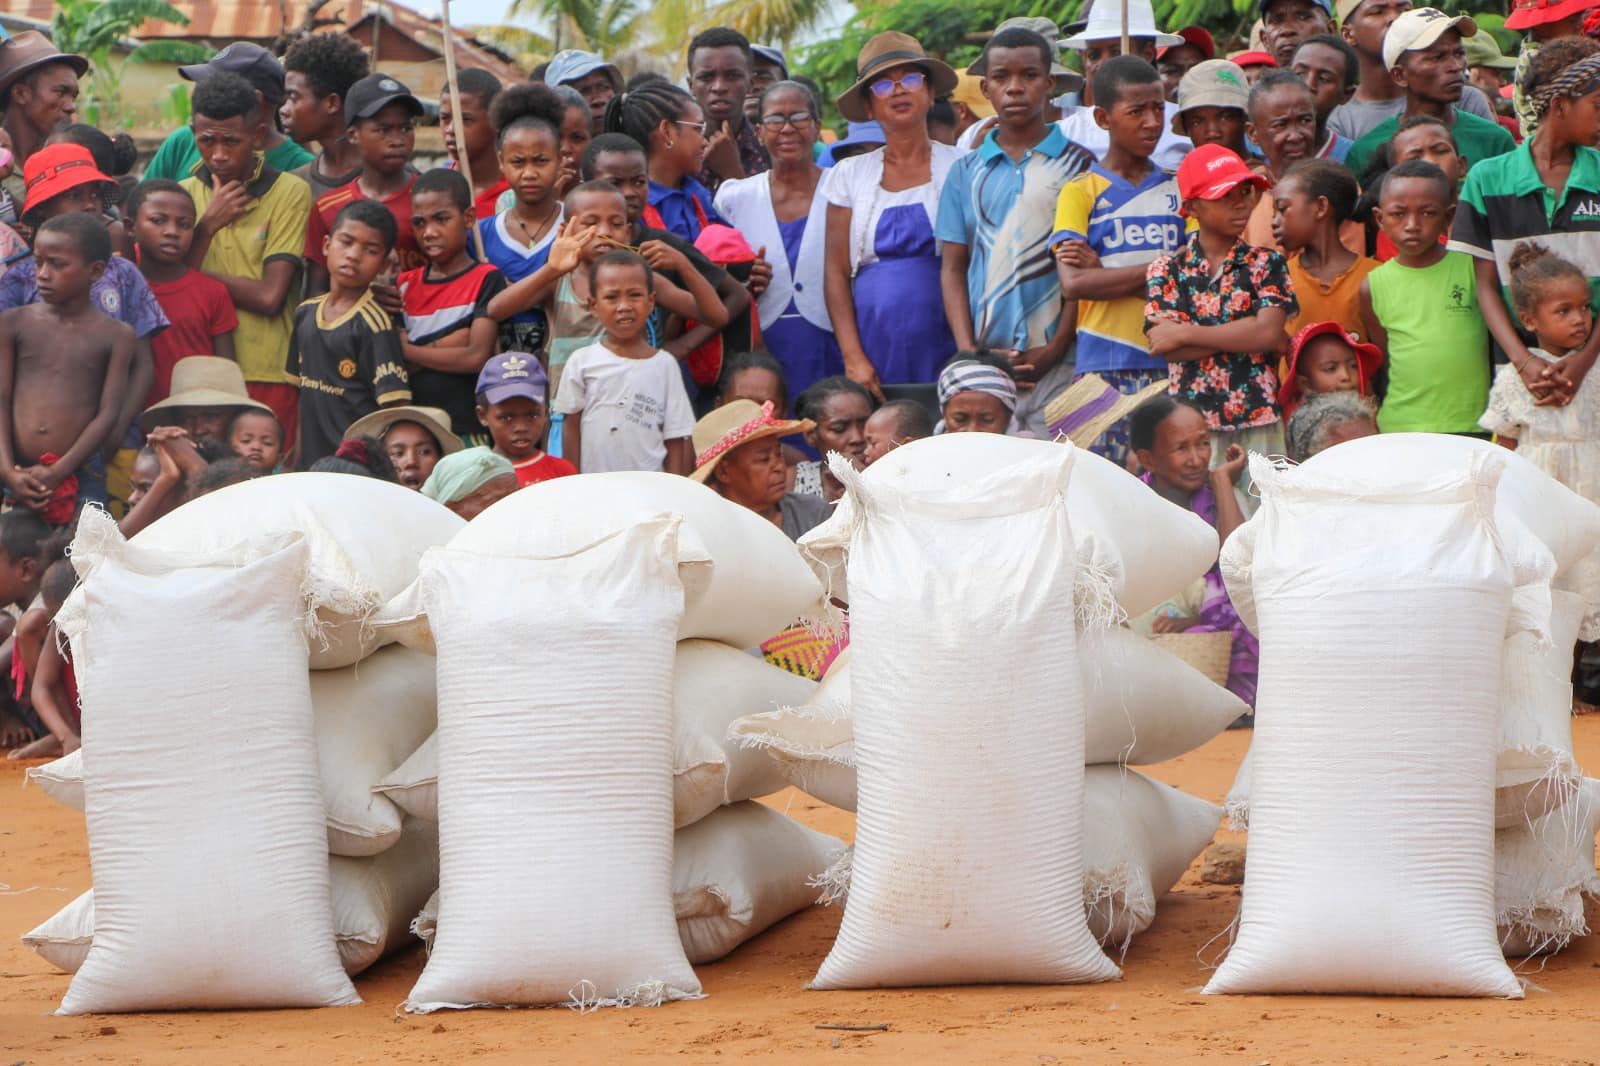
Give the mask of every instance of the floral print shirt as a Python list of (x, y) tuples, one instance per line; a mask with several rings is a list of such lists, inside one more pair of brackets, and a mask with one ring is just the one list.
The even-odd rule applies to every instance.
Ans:
[[(1154, 320), (1163, 319), (1202, 326), (1222, 325), (1252, 316), (1267, 308), (1282, 308), (1291, 318), (1299, 312), (1285, 257), (1278, 251), (1236, 241), (1215, 281), (1196, 234), (1192, 234), (1184, 247), (1151, 263), (1147, 273), (1146, 329)], [(1211, 357), (1169, 364), (1170, 392), (1202, 410), (1212, 431), (1231, 431), (1270, 425), (1280, 420), (1276, 353), (1218, 353)]]

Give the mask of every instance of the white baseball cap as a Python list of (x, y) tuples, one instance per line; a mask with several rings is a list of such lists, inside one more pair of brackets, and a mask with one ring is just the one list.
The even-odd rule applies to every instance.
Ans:
[(1449, 16), (1434, 7), (1413, 8), (1402, 14), (1389, 26), (1383, 41), (1383, 56), (1386, 69), (1394, 69), (1404, 52), (1426, 49), (1432, 45), (1447, 31), (1456, 28), (1464, 40), (1477, 34), (1477, 26), (1473, 19), (1465, 15)]

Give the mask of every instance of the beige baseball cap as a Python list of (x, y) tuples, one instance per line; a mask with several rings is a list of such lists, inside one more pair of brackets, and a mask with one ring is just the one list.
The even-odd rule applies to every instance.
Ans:
[(1230, 60), (1214, 59), (1196, 64), (1180, 81), (1177, 93), (1177, 113), (1173, 116), (1172, 125), (1174, 132), (1182, 134), (1181, 117), (1184, 112), (1201, 107), (1233, 108), (1247, 112), (1249, 101), (1249, 84), (1243, 69)]
[(1450, 16), (1435, 8), (1425, 7), (1410, 10), (1397, 17), (1385, 34), (1383, 44), (1383, 57), (1386, 68), (1393, 70), (1405, 52), (1425, 49), (1431, 46), (1446, 32), (1454, 28), (1464, 40), (1477, 34), (1477, 25), (1473, 19), (1466, 15)]

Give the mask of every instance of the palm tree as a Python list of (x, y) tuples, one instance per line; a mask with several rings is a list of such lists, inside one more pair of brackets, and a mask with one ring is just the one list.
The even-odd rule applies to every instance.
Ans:
[(532, 14), (552, 21), (550, 39), (554, 52), (569, 48), (580, 48), (608, 55), (634, 44), (639, 12), (639, 0), (513, 0), (507, 12), (512, 16)]

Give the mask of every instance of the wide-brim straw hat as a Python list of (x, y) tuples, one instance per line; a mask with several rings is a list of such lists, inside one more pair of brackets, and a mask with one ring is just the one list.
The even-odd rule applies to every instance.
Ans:
[(696, 458), (696, 468), (690, 476), (694, 480), (705, 483), (721, 460), (738, 447), (764, 437), (785, 436), (807, 431), (816, 427), (812, 420), (786, 420), (773, 417), (773, 403), (758, 404), (751, 400), (739, 399), (717, 408), (696, 422), (692, 435)]
[(1085, 373), (1068, 388), (1060, 393), (1045, 407), (1045, 423), (1054, 437), (1064, 437), (1080, 448), (1089, 448), (1111, 427), (1126, 418), (1145, 401), (1168, 390), (1167, 380), (1157, 381), (1130, 395), (1122, 393), (1095, 373)]
[(235, 361), (215, 356), (193, 356), (178, 360), (173, 369), (169, 396), (145, 409), (138, 418), (141, 429), (147, 433), (163, 422), (162, 412), (170, 412), (175, 409), (197, 407), (224, 407), (259, 410), (277, 417), (269, 406), (249, 397), (241, 369)]
[(864, 122), (871, 119), (861, 95), (861, 90), (886, 70), (897, 66), (914, 65), (925, 69), (929, 77), (930, 95), (934, 97), (947, 96), (955, 90), (958, 80), (956, 73), (948, 64), (930, 55), (916, 39), (906, 34), (891, 31), (875, 35), (864, 46), (857, 60), (857, 81), (835, 99), (837, 110), (847, 121)]
[(89, 62), (84, 56), (61, 52), (42, 32), (28, 29), (0, 43), (0, 94), (19, 79), (35, 69), (54, 63), (63, 63), (73, 68), (77, 76), (82, 77), (88, 70)]
[(347, 440), (367, 436), (381, 440), (394, 425), (403, 422), (412, 422), (426, 430), (435, 438), (442, 454), (449, 455), (465, 449), (466, 445), (450, 428), (450, 417), (446, 411), (434, 407), (404, 405), (380, 409), (358, 419), (349, 426), (342, 437)]

